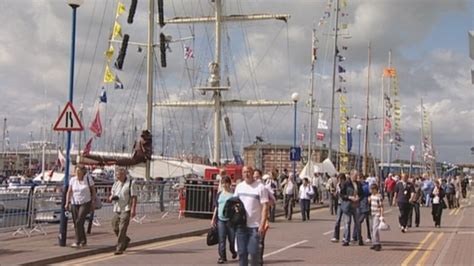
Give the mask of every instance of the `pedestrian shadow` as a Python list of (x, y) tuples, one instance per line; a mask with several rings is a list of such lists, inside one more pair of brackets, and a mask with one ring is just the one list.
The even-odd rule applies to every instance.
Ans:
[(195, 251), (185, 250), (176, 250), (156, 249), (153, 250), (149, 249), (145, 249), (143, 250), (138, 250), (128, 251), (127, 254), (134, 255), (150, 255), (167, 254), (165, 255), (172, 254), (193, 254), (197, 253)]
[(279, 260), (277, 259), (271, 260), (273, 259), (264, 259), (264, 264), (284, 264), (291, 265), (293, 263), (300, 263), (305, 261), (301, 259), (283, 259)]
[(28, 250), (16, 250), (4, 249), (0, 249), (0, 258), (3, 255), (12, 255), (25, 252), (28, 252)]
[[(415, 249), (409, 248), (400, 248), (394, 247), (396, 248), (385, 247), (382, 243), (382, 251), (395, 251), (399, 252), (400, 251), (407, 252), (411, 252)], [(431, 251), (431, 250), (423, 248), (424, 249), (416, 249), (421, 252), (427, 251)]]
[(393, 241), (382, 241), (382, 245), (385, 246), (394, 246), (394, 247), (398, 246), (402, 247), (403, 246), (414, 246), (420, 244), (417, 242), (409, 242)]

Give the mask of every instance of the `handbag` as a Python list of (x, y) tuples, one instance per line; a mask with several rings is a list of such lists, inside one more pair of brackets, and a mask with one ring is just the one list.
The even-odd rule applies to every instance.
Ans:
[(378, 227), (379, 230), (384, 231), (390, 231), (390, 227), (381, 216), (380, 221), (380, 223)]
[[(102, 208), (102, 202), (96, 191), (95, 202), (95, 210), (97, 210)], [(89, 188), (90, 188), (91, 194), (92, 196), (92, 187), (90, 185), (89, 176), (86, 177)]]
[(442, 209), (446, 209), (447, 207), (447, 205), (444, 199), (440, 199), (441, 203)]
[(218, 244), (218, 233), (217, 228), (216, 226), (212, 226), (208, 231), (207, 233), (206, 242), (208, 246), (210, 246)]

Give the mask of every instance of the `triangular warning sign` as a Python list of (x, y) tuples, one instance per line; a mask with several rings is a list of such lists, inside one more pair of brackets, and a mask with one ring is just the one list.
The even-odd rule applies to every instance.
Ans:
[(54, 126), (54, 130), (57, 131), (81, 131), (83, 130), (83, 126), (71, 102), (68, 102), (57, 120)]

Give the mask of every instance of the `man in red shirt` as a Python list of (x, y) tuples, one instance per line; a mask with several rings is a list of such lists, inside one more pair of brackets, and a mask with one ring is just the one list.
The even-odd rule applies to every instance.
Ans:
[(390, 172), (388, 176), (385, 180), (385, 190), (387, 193), (388, 201), (390, 206), (392, 206), (393, 199), (396, 182), (393, 178), (393, 176)]

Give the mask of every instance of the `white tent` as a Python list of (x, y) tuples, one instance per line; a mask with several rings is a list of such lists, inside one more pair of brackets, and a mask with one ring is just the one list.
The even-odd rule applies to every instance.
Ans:
[(322, 163), (314, 163), (313, 161), (309, 161), (306, 165), (302, 170), (299, 175), (300, 178), (308, 177), (312, 177), (314, 173), (326, 173), (332, 176), (336, 174), (337, 174), (336, 168), (335, 168), (333, 164), (329, 159), (325, 159)]

